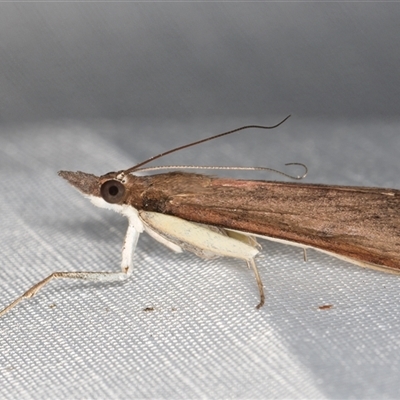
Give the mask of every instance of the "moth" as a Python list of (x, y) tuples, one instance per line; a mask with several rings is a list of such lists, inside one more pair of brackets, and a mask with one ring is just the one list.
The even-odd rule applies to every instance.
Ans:
[[(133, 175), (145, 164), (175, 151), (242, 130), (250, 128), (273, 129), (282, 124), (289, 116), (278, 124), (270, 127), (252, 125), (243, 127), (167, 151), (124, 171), (110, 172), (101, 176), (80, 172), (60, 171), (59, 175), (66, 180), (97, 206), (113, 210), (126, 216), (129, 222), (122, 253), (121, 272), (55, 272), (31, 288), (2, 311), (1, 317), (22, 300), (33, 296), (53, 279), (77, 279), (99, 282), (111, 282), (127, 279), (133, 272), (133, 256), (140, 234), (145, 232), (170, 249), (176, 252), (189, 251), (203, 258), (231, 257), (243, 260), (253, 271), (257, 282), (260, 299), (256, 308), (261, 308), (265, 301), (264, 287), (254, 258), (261, 250), (256, 238), (260, 238), (301, 247), (306, 255), (306, 249), (312, 248), (360, 266), (400, 274), (400, 190), (391, 189), (280, 182), (272, 181), (231, 179), (179, 171), (142, 176)], [(152, 167), (145, 170), (162, 169), (166, 167)], [(251, 169), (268, 169), (260, 166)]]

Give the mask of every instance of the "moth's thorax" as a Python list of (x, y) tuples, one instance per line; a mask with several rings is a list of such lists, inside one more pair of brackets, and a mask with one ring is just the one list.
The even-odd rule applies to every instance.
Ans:
[(172, 173), (159, 174), (148, 176), (142, 176), (128, 175), (124, 177), (124, 184), (127, 194), (122, 203), (130, 205), (139, 210), (143, 210), (164, 213), (168, 202), (175, 196), (188, 195), (194, 194), (202, 188), (210, 186), (210, 183), (213, 178), (203, 175), (180, 172), (170, 172)]

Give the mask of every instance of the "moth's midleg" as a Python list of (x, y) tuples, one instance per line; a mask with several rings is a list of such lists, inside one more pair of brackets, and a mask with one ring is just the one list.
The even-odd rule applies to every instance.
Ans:
[[(153, 212), (141, 211), (139, 215), (147, 231), (150, 227), (153, 232), (160, 236), (164, 245), (166, 240), (171, 241), (175, 245), (199, 255), (212, 254), (219, 256), (225, 256), (243, 260), (247, 262), (248, 267), (252, 269), (255, 275), (260, 295), (260, 301), (256, 308), (258, 309), (264, 305), (265, 297), (262, 281), (254, 259), (259, 250), (260, 246), (252, 235), (229, 230), (225, 230), (226, 235), (219, 230), (212, 229), (213, 227), (195, 223), (172, 216)], [(152, 236), (157, 240), (157, 236)]]

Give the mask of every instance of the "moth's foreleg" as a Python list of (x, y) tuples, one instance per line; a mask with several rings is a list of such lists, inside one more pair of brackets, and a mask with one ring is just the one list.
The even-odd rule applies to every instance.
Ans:
[(264, 305), (265, 301), (265, 296), (263, 284), (256, 264), (254, 258), (252, 258), (247, 260), (247, 264), (249, 268), (251, 268), (254, 272), (259, 291), (260, 297), (260, 301), (256, 308), (259, 309)]
[(133, 224), (129, 223), (123, 246), (122, 252), (121, 269), (124, 274), (128, 277), (132, 274), (133, 266), (133, 260), (134, 252), (136, 248), (139, 237), (141, 232), (135, 228)]
[(19, 303), (23, 300), (30, 298), (37, 294), (41, 289), (54, 279), (77, 279), (89, 281), (102, 282), (111, 282), (128, 279), (129, 274), (122, 272), (54, 272), (46, 278), (35, 285), (0, 312), (0, 317), (1, 317), (13, 308)]
[(0, 312), (0, 318), (23, 300), (33, 297), (35, 295), (45, 286), (51, 281), (55, 279), (77, 279), (94, 282), (112, 282), (126, 280), (131, 275), (133, 267), (133, 254), (140, 234), (130, 223), (126, 235), (122, 255), (121, 272), (55, 272), (53, 273), (43, 280), (36, 284), (21, 296)]

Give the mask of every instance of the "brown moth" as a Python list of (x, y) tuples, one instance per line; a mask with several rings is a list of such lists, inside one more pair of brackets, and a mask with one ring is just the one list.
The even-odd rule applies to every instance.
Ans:
[[(180, 149), (247, 128), (243, 127), (163, 153), (125, 171), (113, 172), (98, 176), (82, 172), (59, 171), (59, 174), (97, 206), (114, 210), (128, 217), (129, 223), (122, 254), (121, 272), (55, 272), (34, 286), (3, 310), (0, 314), (2, 316), (22, 300), (33, 296), (51, 280), (59, 278), (106, 282), (126, 279), (131, 275), (133, 267), (133, 255), (140, 233), (144, 231), (175, 252), (190, 251), (203, 258), (210, 258), (222, 256), (243, 259), (254, 272), (258, 286), (260, 297), (259, 308), (264, 304), (265, 298), (262, 282), (254, 258), (259, 253), (258, 237), (300, 247), (304, 250), (312, 248), (358, 265), (388, 272), (400, 273), (400, 190), (391, 189), (305, 184), (255, 180), (237, 180), (184, 172), (173, 172), (144, 176), (131, 175), (145, 163)], [(260, 128), (271, 129), (284, 122), (287, 118), (276, 126)]]

